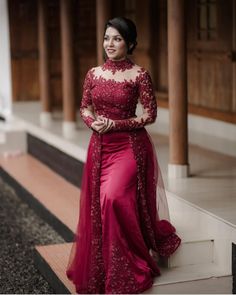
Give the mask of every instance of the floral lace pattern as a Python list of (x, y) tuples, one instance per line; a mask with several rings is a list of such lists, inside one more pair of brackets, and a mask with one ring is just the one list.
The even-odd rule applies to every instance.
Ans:
[(147, 112), (138, 118), (125, 119), (119, 120), (115, 120), (115, 125), (113, 129), (114, 130), (133, 130), (135, 129), (144, 127), (145, 125), (153, 123), (156, 119), (157, 113), (157, 106), (152, 84), (150, 76), (146, 71), (142, 70), (140, 74), (137, 78), (138, 90), (140, 102), (143, 108), (143, 109)]
[[(111, 247), (111, 259), (112, 265), (106, 281), (106, 290), (108, 290), (110, 294), (133, 294), (142, 292), (144, 288), (140, 288), (140, 284), (138, 284), (134, 274), (132, 270), (132, 265), (131, 261), (127, 257), (127, 256), (122, 253), (121, 249), (117, 243), (113, 241)], [(145, 288), (151, 287), (153, 279), (150, 279), (146, 284)]]
[(119, 246), (116, 246), (114, 243), (111, 247), (111, 256), (112, 266), (109, 275), (107, 279), (107, 285), (110, 290), (111, 293), (126, 293), (128, 292), (137, 290), (135, 277), (131, 270), (130, 263), (126, 256), (124, 256), (120, 250)]
[[(115, 125), (112, 130), (114, 131), (133, 130), (154, 122), (157, 114), (157, 106), (153, 88), (151, 78), (148, 72), (142, 68), (135, 66), (131, 61), (127, 59), (128, 60), (116, 61), (107, 60), (105, 64), (101, 67), (92, 69), (87, 73), (84, 84), (83, 96), (80, 111), (82, 117), (87, 126), (91, 128), (91, 125), (97, 115), (102, 115), (115, 121)], [(144, 111), (143, 116), (136, 117), (136, 108), (139, 99)], [(129, 73), (133, 71), (137, 74), (133, 76)], [(126, 73), (125, 77), (122, 73)]]
[[(141, 223), (141, 227), (145, 241), (149, 248), (157, 250), (157, 248), (154, 231), (155, 227), (153, 227), (148, 210), (147, 198), (145, 197), (147, 192), (146, 191), (146, 167), (147, 151), (142, 143), (141, 137), (143, 132), (140, 133), (134, 132), (130, 134), (130, 140), (132, 148), (133, 148), (138, 170), (137, 177), (138, 196), (137, 198), (140, 215)], [(155, 180), (153, 184), (150, 188), (155, 195), (156, 190), (155, 186), (157, 186)]]
[(80, 108), (80, 114), (82, 118), (86, 124), (90, 129), (91, 125), (95, 120), (93, 112), (92, 102), (91, 93), (91, 74), (92, 73), (88, 72), (85, 78), (84, 84), (83, 87), (83, 97)]
[(92, 234), (93, 238), (91, 242), (91, 265), (90, 269), (91, 271), (89, 280), (88, 284), (89, 288), (89, 293), (97, 293), (97, 290), (104, 290), (105, 278), (104, 262), (102, 255), (102, 229), (100, 204), (99, 191), (99, 186), (100, 178), (99, 180), (101, 161), (101, 146), (99, 138), (97, 134), (93, 136), (91, 144), (93, 148), (92, 160), (94, 164), (92, 171), (92, 196), (91, 201), (92, 230)]

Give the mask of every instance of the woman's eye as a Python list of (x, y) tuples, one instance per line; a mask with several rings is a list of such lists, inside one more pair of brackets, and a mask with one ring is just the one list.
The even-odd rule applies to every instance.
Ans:
[[(122, 38), (118, 37), (114, 37), (116, 38), (113, 38), (113, 41), (119, 42), (122, 41)], [(108, 41), (111, 39), (109, 37), (105, 36), (104, 37), (104, 41)]]

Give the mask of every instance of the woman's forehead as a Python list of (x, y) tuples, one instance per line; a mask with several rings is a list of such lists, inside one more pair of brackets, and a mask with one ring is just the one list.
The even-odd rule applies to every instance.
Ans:
[(121, 36), (121, 35), (118, 30), (112, 27), (108, 27), (105, 32), (106, 35), (113, 36)]

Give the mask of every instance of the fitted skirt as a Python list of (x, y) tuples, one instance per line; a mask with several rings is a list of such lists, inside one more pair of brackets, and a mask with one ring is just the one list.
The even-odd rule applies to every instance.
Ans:
[(154, 277), (160, 274), (157, 262), (152, 258), (151, 250), (161, 256), (168, 257), (177, 249), (180, 243), (180, 238), (176, 235), (174, 226), (169, 222), (169, 216), (164, 187), (155, 151), (150, 138), (146, 130), (143, 128), (135, 131), (119, 132), (111, 132), (101, 135), (93, 131), (89, 145), (87, 159), (84, 169), (80, 200), (80, 213), (78, 225), (67, 269), (67, 275), (75, 284), (77, 293), (114, 293), (118, 294), (131, 293), (139, 293), (151, 287)]

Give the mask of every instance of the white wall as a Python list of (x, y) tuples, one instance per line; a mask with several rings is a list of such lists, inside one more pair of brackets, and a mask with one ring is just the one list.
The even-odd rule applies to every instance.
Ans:
[(12, 91), (11, 70), (10, 46), (9, 33), (8, 11), (7, 4), (7, 0), (0, 0), (0, 114), (9, 119), (11, 118), (12, 110)]

